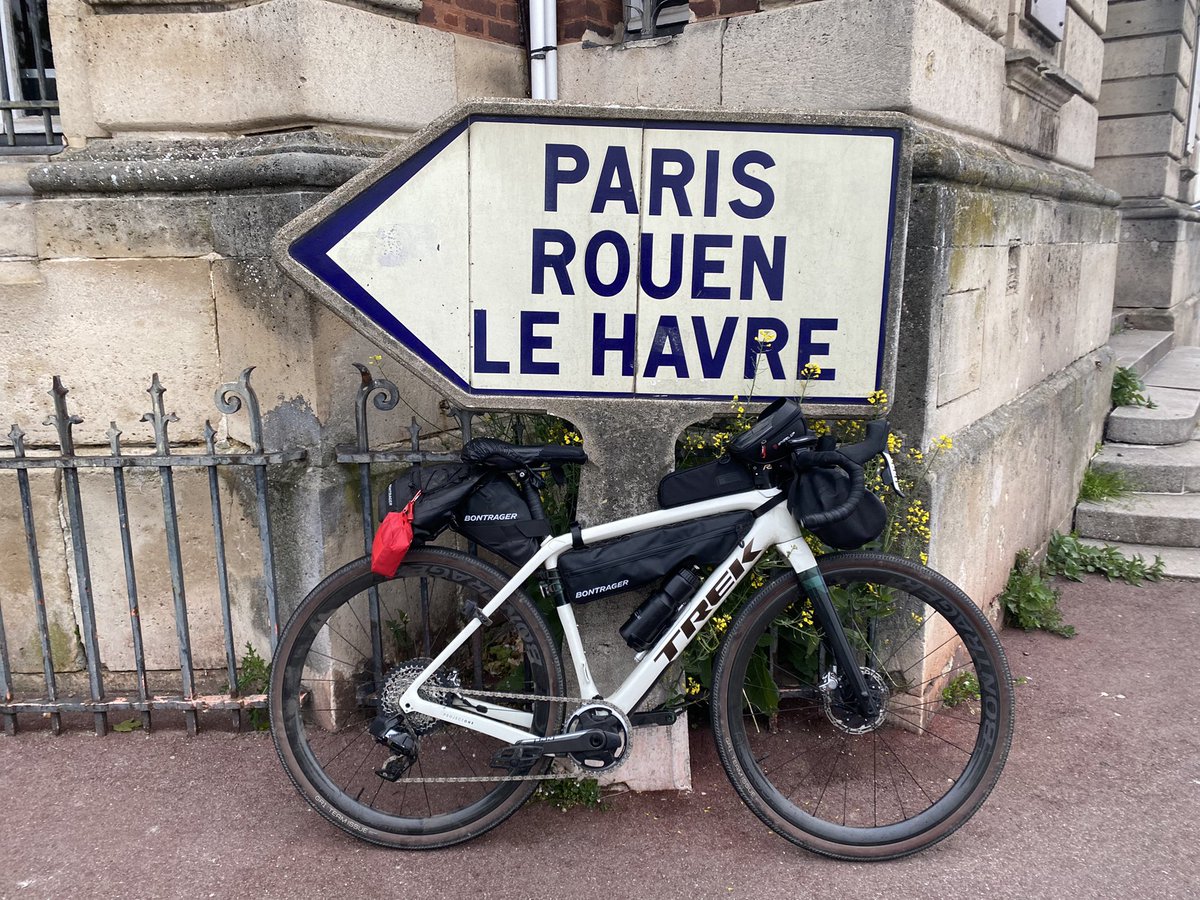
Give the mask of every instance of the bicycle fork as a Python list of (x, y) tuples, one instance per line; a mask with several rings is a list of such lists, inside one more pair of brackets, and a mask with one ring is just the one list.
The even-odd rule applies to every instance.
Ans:
[(818, 568), (814, 567), (797, 573), (800, 586), (812, 604), (815, 619), (820, 624), (824, 641), (835, 662), (840, 682), (841, 700), (852, 709), (858, 712), (867, 720), (873, 719), (879, 712), (878, 703), (869, 688), (861, 668), (856, 661), (853, 651), (824, 579)]

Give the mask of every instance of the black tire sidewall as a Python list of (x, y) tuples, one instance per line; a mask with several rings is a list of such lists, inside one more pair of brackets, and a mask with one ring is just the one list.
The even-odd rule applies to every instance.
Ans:
[(940, 597), (933, 607), (945, 616), (946, 611), (976, 632), (983, 656), (996, 675), (996, 708), (994, 718), (997, 730), (984, 762), (970, 761), (977, 769), (976, 780), (962, 800), (932, 825), (897, 840), (880, 843), (842, 843), (814, 834), (783, 814), (756, 787), (741, 761), (736, 744), (741, 729), (730, 724), (741, 717), (740, 696), (735, 705), (731, 684), (736, 662), (748, 642), (756, 642), (763, 616), (788, 595), (803, 596), (794, 572), (787, 572), (760, 588), (736, 615), (717, 654), (713, 672), (714, 696), (710, 704), (713, 731), (722, 765), (741, 798), (768, 826), (790, 841), (820, 854), (845, 859), (891, 859), (914, 853), (947, 837), (972, 816), (994, 787), (1009, 751), (1014, 718), (1012, 683), (1003, 649), (985, 615), (958, 587), (934, 570), (903, 558), (872, 552), (852, 552), (818, 557), (818, 565), (823, 575), (831, 579), (857, 571), (865, 581), (874, 573), (903, 577)]
[[(486, 814), (460, 826), (431, 832), (417, 833), (380, 828), (361, 822), (330, 801), (313, 781), (293, 743), (300, 738), (289, 733), (284, 715), (284, 688), (288, 657), (309, 618), (334, 594), (348, 592), (353, 596), (376, 584), (391, 580), (372, 574), (370, 557), (362, 557), (334, 572), (314, 588), (296, 610), (282, 632), (273, 659), (269, 700), (271, 727), (275, 747), (286, 772), (302, 796), (322, 816), (340, 828), (364, 840), (384, 846), (417, 849), (431, 849), (466, 841), (496, 827), (519, 809), (538, 786), (536, 781), (517, 781), (513, 790)], [(520, 588), (506, 602), (507, 611), (514, 620), (519, 619), (542, 655), (549, 682), (549, 694), (562, 695), (564, 678), (561, 656), (541, 613)], [(409, 552), (404, 565), (438, 565), (466, 572), (498, 592), (511, 578), (489, 564), (459, 551), (440, 547), (420, 547)], [(548, 734), (558, 730), (561, 706), (548, 724)], [(545, 768), (540, 763), (535, 772)]]

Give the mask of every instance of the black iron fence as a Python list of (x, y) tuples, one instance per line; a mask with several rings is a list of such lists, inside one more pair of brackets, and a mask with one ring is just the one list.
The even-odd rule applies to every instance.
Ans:
[[(244, 452), (218, 452), (211, 422), (204, 423), (205, 452), (175, 452), (167, 428), (179, 418), (164, 409), (164, 387), (156, 374), (149, 389), (153, 408), (141, 418), (153, 427), (153, 451), (127, 453), (115, 422), (110, 426), (108, 453), (96, 455), (78, 453), (72, 429), (84, 420), (68, 411), (68, 390), (57, 375), (53, 379), (54, 414), (44, 421), (57, 432), (57, 449), (27, 449), (23, 429), (14, 424), (8, 435), (12, 458), (0, 458), (0, 469), (16, 472), (44, 685), (43, 696), (18, 700), (3, 616), (0, 610), (0, 719), (7, 733), (16, 732), (19, 714), (48, 715), (53, 732), (60, 732), (63, 712), (91, 713), (97, 735), (108, 731), (108, 714), (137, 712), (148, 729), (154, 710), (183, 710), (189, 732), (196, 732), (200, 710), (227, 709), (240, 728), (242, 711), (266, 706), (263, 695), (239, 696), (224, 520), (217, 467), (232, 467), (252, 472), (262, 566), (262, 591), (272, 644), (280, 629), (268, 488), (268, 467), (306, 459), (305, 450), (265, 452), (258, 401), (247, 368), (237, 381), (220, 385), (213, 400), (219, 412), (230, 416), (245, 411), (250, 443)], [(197, 691), (179, 525), (180, 513), (175, 481), (177, 470), (198, 468), (207, 471), (228, 690), (223, 694), (205, 694)], [(127, 696), (109, 695), (105, 682), (80, 481), (81, 469), (111, 469), (120, 537), (134, 669), (134, 688)], [(148, 676), (126, 475), (130, 469), (152, 469), (159, 484), (179, 665), (179, 691), (153, 690)], [(61, 471), (61, 494), (78, 606), (77, 639), (82, 648), (87, 681), (87, 696), (61, 696), (52, 629), (49, 619), (29, 472), (38, 470)]]
[[(164, 408), (165, 389), (156, 374), (149, 389), (152, 409), (141, 418), (153, 427), (153, 448), (124, 448), (121, 431), (111, 423), (107, 453), (78, 452), (72, 429), (84, 420), (67, 409), (68, 390), (55, 375), (51, 392), (55, 411), (43, 424), (55, 427), (57, 447), (27, 448), (25, 432), (15, 424), (7, 436), (12, 456), (0, 459), (0, 471), (15, 471), (28, 562), (30, 602), (34, 610), (41, 663), (40, 690), (27, 687), (32, 676), (25, 672), (26, 689), (17, 691), (3, 612), (17, 612), (12, 593), (0, 613), (0, 723), (10, 735), (18, 729), (18, 716), (47, 716), (53, 733), (61, 732), (63, 713), (91, 714), (97, 735), (108, 731), (110, 714), (136, 714), (147, 730), (156, 710), (182, 710), (189, 733), (198, 731), (200, 711), (227, 710), (235, 727), (242, 727), (244, 712), (266, 707), (265, 695), (239, 691), (238, 637), (232, 609), (228, 542), (218, 468), (236, 469), (251, 475), (262, 589), (251, 598), (256, 618), (266, 619), (272, 649), (281, 626), (270, 505), (272, 467), (306, 461), (305, 450), (265, 451), (261, 415), (248, 369), (235, 381), (217, 387), (213, 404), (227, 417), (244, 412), (249, 443), (235, 452), (217, 449), (216, 429), (206, 420), (203, 451), (172, 445), (167, 428), (179, 418)], [(413, 416), (398, 449), (372, 449), (368, 421), (371, 407), (380, 412), (394, 411), (401, 399), (396, 384), (386, 378), (373, 376), (367, 366), (356, 364), (360, 377), (355, 399), (355, 443), (337, 448), (336, 462), (357, 468), (364, 552), (369, 554), (377, 522), (372, 470), (459, 460), (457, 447), (471, 439), (476, 410), (446, 409), (456, 428), (434, 432), (444, 449), (423, 449), (427, 435)], [(181, 503), (176, 491), (176, 472), (189, 469), (206, 471), (224, 663), (220, 688), (198, 688), (180, 534)], [(127, 471), (147, 470), (160, 491), (165, 564), (170, 576), (171, 615), (179, 666), (170, 675), (178, 689), (167, 690), (151, 682), (143, 629), (143, 612), (134, 549), (139, 540), (128, 498)], [(57, 666), (53, 626), (49, 617), (30, 472), (49, 469), (61, 473), (61, 503), (78, 610), (77, 636), (86, 675), (86, 693), (61, 690), (63, 667)], [(121, 635), (100, 633), (79, 472), (89, 469), (111, 471), (128, 613), (127, 632)], [(104, 665), (101, 637), (132, 648), (133, 672)], [(370, 630), (377, 661), (382, 640), (378, 596), (370, 597)], [(420, 639), (425, 655), (430, 655), (429, 609), (423, 605)], [(521, 442), (525, 428), (517, 415), (505, 425), (508, 435)], [(133, 690), (110, 691), (114, 679), (126, 683), (132, 676)], [(241, 558), (248, 554), (245, 537), (231, 549)], [(108, 617), (105, 626), (112, 630), (116, 619)]]
[(2, 43), (0, 63), (0, 123), (3, 133), (0, 150), (8, 152), (36, 152), (48, 147), (55, 148), (62, 146), (61, 130), (58, 123), (59, 108), (56, 77), (51, 46), (46, 0), (0, 0), (0, 36)]

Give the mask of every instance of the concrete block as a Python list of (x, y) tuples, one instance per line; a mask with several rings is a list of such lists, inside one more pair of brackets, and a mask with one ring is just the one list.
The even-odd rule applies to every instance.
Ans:
[(1097, 105), (1099, 115), (1109, 118), (1119, 116), (1135, 116), (1150, 113), (1168, 112), (1181, 119), (1186, 118), (1188, 89), (1172, 74), (1159, 76), (1146, 76), (1132, 80), (1110, 81), (1106, 83)]
[(1122, 308), (1121, 312), (1131, 328), (1140, 328), (1171, 332), (1174, 337), (1176, 346), (1190, 346), (1200, 344), (1200, 296), (1194, 296), (1165, 309), (1158, 310), (1149, 308)]
[(938, 388), (938, 406), (949, 402), (979, 388), (981, 377), (983, 349), (985, 291), (978, 289), (946, 295), (943, 299), (939, 327), (940, 336)]
[[(912, 75), (909, 54), (895, 52), (896, 47), (913, 46), (915, 23), (914, 5), (906, 3), (867, 4), (837, 0), (826, 0), (730, 19), (726, 26), (722, 64), (723, 103), (728, 107), (758, 109), (780, 107), (823, 109), (910, 109), (912, 105)], [(971, 28), (960, 21), (958, 27)]]
[(1161, 113), (1154, 115), (1100, 120), (1097, 133), (1096, 156), (1101, 157), (1165, 153), (1177, 158), (1182, 151), (1183, 143), (1183, 123), (1172, 114)]
[[(1189, 441), (1176, 444), (1161, 446), (1146, 446), (1106, 443), (1092, 461), (1092, 466), (1102, 471), (1120, 473), (1132, 490), (1143, 492), (1166, 493), (1200, 492), (1200, 441)], [(1196, 539), (1200, 545), (1200, 533)]]
[[(73, 611), (59, 507), (59, 475), (54, 471), (34, 470), (29, 473), (32, 507), (52, 656), (56, 671), (76, 671), (84, 668), (82, 649), (76, 638), (76, 622)], [(12, 670), (17, 673), (43, 673), (43, 659), (21, 506), (13, 475), (6, 472), (6, 488), (0, 497), (0, 601)]]
[(1192, 4), (1178, 0), (1133, 0), (1133, 2), (1122, 2), (1110, 8), (1105, 37), (1110, 38), (1162, 33), (1182, 33), (1188, 35), (1195, 34), (1196, 14)]
[(1109, 157), (1096, 160), (1093, 175), (1097, 180), (1128, 198), (1143, 198), (1178, 197), (1180, 193), (1180, 162), (1165, 153), (1142, 157)]
[[(491, 63), (467, 60), (468, 50), (456, 55), (456, 37), (409, 22), (319, 0), (273, 0), (267, 3), (216, 12), (87, 17), (79, 20), (86, 41), (93, 109), (103, 128), (115, 132), (161, 131), (230, 133), (324, 122), (354, 126), (411, 131), (452, 106), (458, 96), (454, 77), (459, 54), (472, 94), (485, 90), (485, 73), (496, 71)], [(494, 90), (500, 94), (512, 86), (514, 76), (507, 66), (497, 67), (504, 73)], [(124, 76), (131, 66), (156, 73), (156, 78), (132, 81)]]
[(1161, 558), (1164, 564), (1164, 576), (1172, 579), (1200, 581), (1200, 549), (1157, 546), (1085, 539), (1081, 542), (1090, 546), (1113, 546), (1127, 557), (1140, 556), (1148, 563), (1153, 563), (1156, 557)]
[(1191, 51), (1181, 34), (1163, 34), (1125, 40), (1105, 42), (1103, 57), (1103, 76), (1105, 80), (1135, 78), (1146, 76), (1174, 75), (1184, 83), (1190, 82), (1191, 74), (1188, 64), (1191, 57)]
[(1173, 444), (1188, 440), (1200, 419), (1200, 394), (1194, 391), (1165, 388), (1151, 388), (1144, 393), (1157, 405), (1153, 408), (1132, 406), (1115, 408), (1107, 418), (1106, 440), (1123, 443), (1155, 445)]
[[(139, 618), (148, 669), (178, 670), (180, 661), (176, 629), (175, 603), (167, 554), (160, 477), (155, 469), (129, 468), (125, 474), (135, 570), (139, 596)], [(224, 633), (215, 564), (215, 547), (207, 472), (201, 468), (174, 472), (185, 595), (194, 667), (221, 669), (225, 664)], [(112, 474), (105, 470), (81, 471), (80, 485), (87, 526), (88, 544), (101, 659), (107, 668), (118, 672), (134, 670), (129, 609)], [(248, 640), (265, 650), (266, 622), (251, 473), (219, 470), (222, 519), (226, 533), (235, 650), (240, 660)]]
[(1080, 169), (1089, 170), (1093, 167), (1095, 161), (1096, 133), (1098, 121), (1098, 113), (1096, 107), (1082, 96), (1074, 96), (1059, 110), (1057, 137), (1054, 150), (1054, 157), (1057, 161)]
[(996, 38), (1002, 37), (1006, 29), (1009, 4), (1006, 0), (938, 0), (947, 8), (967, 18), (989, 37)]
[(1100, 93), (1106, 48), (1103, 39), (1092, 26), (1073, 9), (1068, 8), (1066, 27), (1061, 53), (1061, 67), (1066, 74), (1075, 79), (1082, 85), (1083, 95), (1088, 101), (1095, 102)]
[(28, 202), (0, 201), (0, 257), (31, 257), (37, 255), (37, 247), (34, 214), (34, 203)]
[(1174, 242), (1143, 241), (1139, 242), (1121, 242), (1119, 251), (1116, 290), (1121, 306), (1169, 307), (1173, 304), (1172, 295), (1177, 249), (1181, 244)]
[(1172, 242), (1185, 241), (1187, 237), (1184, 220), (1174, 217), (1168, 218), (1138, 219), (1125, 217), (1121, 221), (1120, 240), (1128, 242)]
[(296, 191), (283, 193), (218, 193), (209, 198), (206, 208), (211, 216), (210, 227), (214, 251), (224, 257), (238, 259), (266, 257), (270, 255), (270, 244), (281, 227), (318, 201), (324, 194), (313, 191)]
[(1071, 11), (1078, 11), (1087, 23), (1099, 33), (1104, 33), (1107, 27), (1109, 0), (1070, 0)]
[(1194, 391), (1200, 392), (1200, 347), (1186, 346), (1174, 348), (1147, 372), (1144, 379), (1147, 386)]
[(1143, 330), (1132, 328), (1110, 336), (1108, 343), (1116, 355), (1115, 366), (1132, 369), (1141, 377), (1171, 349), (1174, 337), (1168, 332)]
[(67, 198), (43, 198), (36, 205), (38, 252), (44, 258), (69, 257), (109, 258), (201, 256), (214, 251), (211, 225), (211, 200), (205, 196), (160, 196), (124, 195), (115, 197)]
[(495, 97), (527, 97), (528, 89), (523, 48), (473, 38), (463, 35), (454, 35), (455, 80), (458, 101), (463, 102), (471, 99)]
[(1082, 243), (1079, 248), (1080, 256), (1077, 313), (1078, 326), (1073, 333), (1072, 350), (1076, 357), (1089, 353), (1108, 342), (1110, 333), (1109, 321), (1113, 305), (1119, 247), (1115, 242), (1094, 244)]
[(1017, 549), (1040, 545), (1075, 505), (1075, 489), (1099, 432), (1099, 424), (1107, 407), (1110, 370), (1100, 356), (1082, 358), (1016, 398), (977, 416), (973, 422), (962, 422), (960, 402), (939, 408), (924, 428), (925, 439), (943, 432), (953, 435), (954, 449), (939, 456), (935, 467), (930, 504), (934, 526), (930, 563), (959, 585), (985, 610), (1003, 588)]
[(1132, 494), (1126, 498), (1100, 503), (1082, 501), (1076, 508), (1076, 530), (1080, 536), (1108, 541), (1181, 547), (1196, 547), (1200, 539), (1200, 494), (1147, 494)]
[(108, 132), (97, 123), (92, 102), (93, 73), (88, 60), (92, 54), (85, 23), (95, 17), (91, 6), (81, 0), (48, 0), (47, 9), (53, 47), (57, 83), (64, 87), (59, 96), (59, 111), (63, 134), (72, 146), (83, 145), (89, 137), (108, 137)]
[(129, 438), (136, 432), (143, 441), (149, 436), (148, 427), (137, 422), (151, 406), (146, 392), (152, 374), (158, 371), (168, 391), (164, 402), (182, 418), (169, 432), (182, 440), (198, 440), (206, 417), (213, 415), (212, 393), (219, 380), (216, 331), (208, 259), (43, 261), (36, 271), (46, 282), (26, 292), (4, 290), (4, 325), (0, 330), (0, 382), (8, 399), (8, 411), (36, 440), (53, 441), (53, 429), (41, 424), (52, 404), (46, 395), (52, 374), (59, 374), (70, 391), (69, 407), (86, 420), (75, 428), (76, 443), (108, 445), (105, 435), (110, 420), (117, 420)]
[(671, 726), (635, 727), (631, 741), (630, 757), (616, 770), (599, 778), (601, 785), (622, 785), (633, 791), (692, 790), (687, 718), (684, 714)]
[(722, 70), (722, 39), (725, 29), (724, 19), (691, 24), (680, 34), (661, 43), (602, 46), (562, 45), (559, 51), (560, 97), (568, 101), (598, 103), (627, 103), (632, 105), (717, 107), (721, 106)]

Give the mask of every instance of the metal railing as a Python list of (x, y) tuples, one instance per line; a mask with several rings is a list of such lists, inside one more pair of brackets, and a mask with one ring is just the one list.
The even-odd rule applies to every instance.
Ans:
[[(58, 451), (27, 451), (24, 431), (15, 423), (8, 435), (12, 458), (0, 458), (0, 469), (16, 472), (45, 688), (44, 697), (17, 700), (2, 612), (0, 616), (0, 723), (9, 734), (16, 732), (18, 714), (48, 715), (52, 732), (61, 732), (63, 712), (91, 713), (97, 735), (107, 732), (109, 713), (140, 712), (143, 727), (149, 728), (154, 710), (183, 710), (189, 734), (197, 732), (199, 711), (210, 709), (230, 710), (235, 727), (240, 727), (242, 711), (266, 707), (263, 695), (239, 696), (224, 524), (217, 469), (224, 466), (252, 470), (262, 564), (264, 597), (272, 647), (280, 629), (268, 489), (268, 467), (306, 459), (305, 450), (264, 451), (261, 415), (247, 368), (236, 381), (218, 386), (213, 402), (220, 413), (231, 416), (245, 410), (250, 443), (247, 452), (217, 452), (215, 428), (206, 420), (204, 452), (173, 452), (167, 427), (180, 419), (164, 409), (164, 387), (155, 373), (150, 386), (152, 409), (141, 417), (154, 428), (153, 453), (127, 453), (121, 446), (121, 432), (114, 421), (108, 431), (109, 453), (101, 455), (79, 455), (72, 430), (84, 420), (68, 411), (68, 390), (57, 375), (53, 379), (54, 415), (45, 419), (57, 432)], [(106, 692), (80, 483), (80, 469), (111, 469), (117, 511), (136, 684), (130, 696), (110, 696)], [(197, 692), (179, 528), (179, 505), (175, 487), (175, 471), (186, 468), (207, 470), (228, 694), (202, 695)], [(179, 693), (152, 692), (147, 667), (125, 471), (140, 468), (155, 470), (159, 484), (179, 662)], [(60, 470), (79, 612), (78, 637), (83, 653), (88, 685), (88, 697), (60, 697), (29, 475), (31, 470)]]
[(56, 77), (50, 43), (46, 0), (0, 0), (0, 51), (0, 122), (3, 132), (0, 150), (10, 152), (62, 147), (62, 138), (57, 121), (59, 109)]

